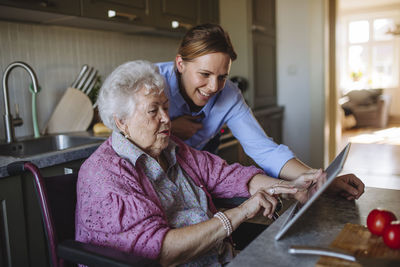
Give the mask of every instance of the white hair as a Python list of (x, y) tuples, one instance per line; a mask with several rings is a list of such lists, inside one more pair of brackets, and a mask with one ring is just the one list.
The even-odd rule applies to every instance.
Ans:
[(160, 94), (164, 89), (165, 83), (163, 76), (159, 74), (158, 67), (147, 61), (138, 60), (136, 61), (127, 62), (117, 67), (106, 79), (100, 89), (97, 101), (100, 116), (103, 122), (107, 127), (116, 131), (119, 131), (114, 120), (114, 116), (118, 119), (123, 120), (127, 117), (133, 114), (136, 102), (134, 96), (141, 88), (146, 88), (148, 94), (151, 93), (156, 93)]

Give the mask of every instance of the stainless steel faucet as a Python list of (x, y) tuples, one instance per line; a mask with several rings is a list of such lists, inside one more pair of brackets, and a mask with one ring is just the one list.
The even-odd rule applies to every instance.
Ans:
[(29, 74), (32, 80), (33, 90), (36, 94), (38, 91), (38, 81), (36, 75), (31, 67), (27, 64), (23, 62), (17, 61), (10, 64), (6, 69), (3, 75), (2, 83), (3, 87), (4, 101), (5, 110), (4, 119), (6, 139), (6, 142), (9, 143), (13, 142), (15, 139), (14, 124), (15, 126), (15, 119), (13, 119), (11, 114), (9, 105), (8, 88), (7, 84), (9, 75), (12, 69), (16, 67), (21, 67), (25, 69)]

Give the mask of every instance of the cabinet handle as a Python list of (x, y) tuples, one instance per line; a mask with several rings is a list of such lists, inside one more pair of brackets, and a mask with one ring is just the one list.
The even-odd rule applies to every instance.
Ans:
[(193, 26), (193, 25), (185, 23), (184, 23), (177, 21), (173, 20), (175, 21), (171, 21), (171, 27), (175, 29), (179, 27), (182, 27), (186, 29), (187, 30), (191, 29)]
[(267, 33), (266, 32), (266, 28), (264, 26), (258, 25), (252, 25), (251, 27), (252, 31), (257, 32)]
[(39, 5), (40, 3), (40, 6), (44, 7), (48, 7), (49, 5), (49, 1), (40, 1)]
[(107, 13), (108, 18), (118, 17), (128, 19), (129, 21), (133, 21), (133, 20), (137, 19), (137, 15), (133, 14), (120, 12), (113, 10), (108, 10)]

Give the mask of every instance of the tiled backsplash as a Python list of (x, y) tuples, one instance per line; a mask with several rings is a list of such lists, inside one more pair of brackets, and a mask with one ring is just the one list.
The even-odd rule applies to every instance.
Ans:
[[(116, 67), (124, 62), (132, 60), (143, 59), (155, 62), (173, 60), (180, 40), (176, 38), (153, 36), (131, 35), (120, 33), (53, 26), (17, 23), (0, 21), (0, 63), (1, 79), (6, 68), (13, 61), (23, 61), (27, 63), (34, 69), (42, 89), (37, 98), (39, 128), (42, 130), (64, 92), (76, 77), (84, 63), (96, 68), (104, 81), (107, 75)], [(33, 135), (31, 111), (31, 95), (28, 89), (30, 79), (26, 71), (21, 68), (15, 68), (10, 74), (8, 83), (11, 114), (15, 114), (14, 102), (19, 105), (20, 115), (25, 123), (16, 129), (16, 137)], [(3, 89), (0, 93), (0, 114), (4, 115)], [(2, 115), (0, 123), (0, 139), (4, 140), (4, 124)]]

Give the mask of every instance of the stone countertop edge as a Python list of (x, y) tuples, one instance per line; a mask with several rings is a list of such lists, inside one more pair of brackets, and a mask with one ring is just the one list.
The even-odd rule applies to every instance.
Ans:
[(265, 266), (295, 266), (299, 267), (306, 266), (315, 266), (319, 259), (319, 256), (305, 255), (292, 255), (287, 252), (291, 245), (309, 245), (321, 247), (328, 247), (337, 237), (346, 223), (362, 225), (366, 224), (367, 217), (372, 208), (383, 207), (396, 213), (400, 212), (400, 190), (366, 187), (363, 195), (357, 201), (349, 201), (343, 198), (322, 194), (299, 219), (291, 228), (281, 240), (277, 241), (273, 238), (289, 215), (290, 209), (286, 210), (283, 214), (233, 259), (228, 265), (228, 267)]
[(99, 143), (94, 143), (59, 151), (45, 153), (29, 157), (21, 158), (5, 156), (0, 156), (0, 179), (5, 178), (10, 176), (7, 171), (7, 165), (13, 162), (20, 161), (30, 161), (35, 164), (40, 168), (48, 167), (67, 162), (80, 159), (87, 158), (100, 146), (102, 142), (97, 142)]

